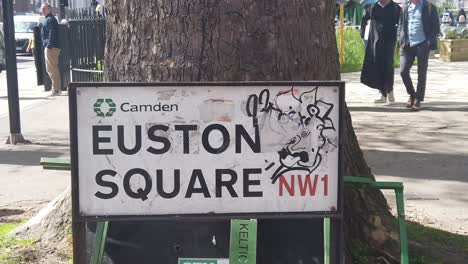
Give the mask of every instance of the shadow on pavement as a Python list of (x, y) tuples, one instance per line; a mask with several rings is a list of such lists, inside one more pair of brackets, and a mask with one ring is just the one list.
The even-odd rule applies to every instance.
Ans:
[(24, 213), (25, 212), (24, 210), (16, 209), (0, 209), (0, 218), (2, 217), (14, 215), (19, 215)]
[[(23, 100), (50, 100), (50, 98), (48, 97), (21, 97), (18, 99)], [(8, 97), (6, 96), (0, 96), (0, 100), (8, 100)]]
[(462, 155), (443, 154), (429, 153), (403, 152), (398, 151), (364, 150), (365, 157), (374, 174), (380, 175), (400, 177), (411, 179), (421, 179), (444, 180), (468, 182), (468, 155)]
[(35, 166), (39, 166), (41, 157), (57, 158), (58, 157), (63, 156), (63, 153), (57, 152), (50, 152), (45, 150), (43, 151), (34, 151), (28, 150), (22, 151), (18, 151), (0, 150), (0, 164), (20, 165)]
[[(422, 103), (421, 111), (443, 112), (447, 111), (451, 111), (468, 112), (468, 103), (460, 102), (429, 102), (427, 103)], [(410, 112), (414, 112), (409, 109), (407, 109), (404, 103), (396, 103), (391, 105), (373, 106), (348, 106), (349, 111), (364, 112)]]

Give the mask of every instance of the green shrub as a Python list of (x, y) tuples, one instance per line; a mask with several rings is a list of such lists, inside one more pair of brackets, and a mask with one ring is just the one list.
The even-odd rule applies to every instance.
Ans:
[[(344, 63), (341, 67), (341, 73), (356, 72), (361, 71), (365, 53), (364, 46), (362, 40), (360, 36), (360, 31), (352, 28), (346, 28), (344, 34)], [(400, 60), (398, 46), (395, 51), (394, 60), (394, 66), (399, 68)], [(340, 43), (340, 31), (337, 29), (336, 34), (338, 49), (339, 51)]]

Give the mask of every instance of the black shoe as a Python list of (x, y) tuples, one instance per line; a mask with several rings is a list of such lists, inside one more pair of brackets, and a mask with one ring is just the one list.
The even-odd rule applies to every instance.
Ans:
[(411, 108), (412, 111), (419, 111), (421, 109), (421, 105), (420, 101), (416, 100), (414, 100), (414, 103), (412, 107)]
[(415, 102), (415, 99), (414, 98), (410, 96), (410, 97), (406, 105), (407, 108), (412, 108)]

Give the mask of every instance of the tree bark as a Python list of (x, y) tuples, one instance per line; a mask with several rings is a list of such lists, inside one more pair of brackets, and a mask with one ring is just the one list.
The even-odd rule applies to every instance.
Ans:
[[(335, 10), (335, 1), (312, 0), (113, 0), (107, 0), (108, 11), (105, 70), (106, 81), (137, 82), (178, 81), (288, 81), (311, 80), (339, 80), (340, 74), (334, 24)], [(344, 198), (348, 263), (352, 262), (351, 253), (352, 246), (356, 240), (369, 244), (374, 248), (381, 249), (388, 246), (393, 228), (391, 224), (392, 217), (389, 212), (386, 200), (380, 191), (347, 189)], [(371, 171), (364, 158), (352, 126), (351, 116), (346, 109), (345, 121), (344, 160), (346, 175), (372, 177)], [(307, 226), (307, 221), (294, 220), (287, 223), (281, 222), (284, 228), (292, 228), (296, 226)]]

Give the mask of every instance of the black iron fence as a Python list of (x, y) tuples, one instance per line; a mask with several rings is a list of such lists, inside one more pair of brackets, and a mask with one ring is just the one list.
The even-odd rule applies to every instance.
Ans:
[(99, 82), (103, 81), (104, 60), (106, 27), (106, 17), (105, 10), (98, 12), (92, 8), (80, 8), (80, 9), (67, 10), (67, 19), (69, 23), (70, 33), (70, 52), (71, 66), (72, 82)]

